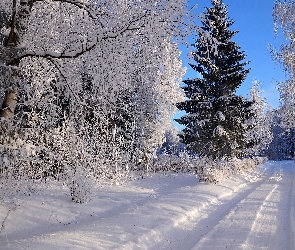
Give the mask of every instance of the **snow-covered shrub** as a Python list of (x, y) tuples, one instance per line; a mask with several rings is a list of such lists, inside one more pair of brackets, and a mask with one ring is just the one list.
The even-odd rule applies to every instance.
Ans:
[(215, 161), (208, 157), (203, 157), (198, 159), (197, 164), (195, 167), (195, 172), (199, 181), (202, 182), (217, 183), (226, 178), (227, 173), (228, 175), (228, 170), (227, 168), (228, 162), (224, 161)]
[(265, 163), (267, 160), (267, 158), (261, 157), (249, 158), (239, 159), (235, 158), (228, 160), (213, 160), (207, 157), (204, 157), (197, 160), (194, 170), (200, 182), (217, 183), (221, 182), (226, 179), (233, 175), (244, 172), (253, 170), (256, 166)]
[(190, 161), (191, 161), (189, 156), (187, 153), (183, 152), (178, 155), (170, 154), (162, 154), (157, 157), (154, 161), (153, 166), (153, 171), (156, 172), (166, 172), (170, 171), (175, 172), (186, 172), (190, 171), (191, 165)]
[(236, 171), (239, 172), (251, 171), (252, 170), (257, 166), (261, 164), (262, 164), (266, 163), (268, 159), (265, 157), (253, 157), (253, 158), (235, 159), (230, 160), (232, 161), (236, 168)]
[(25, 193), (33, 191), (37, 185), (39, 185), (44, 173), (44, 165), (39, 164), (37, 156), (40, 152), (32, 145), (27, 141), (23, 140), (23, 138), (16, 127), (11, 126), (11, 124), (6, 119), (1, 119), (0, 130), (0, 200), (3, 200), (10, 195), (15, 195), (21, 192)]
[(162, 154), (158, 155), (156, 159), (154, 159), (153, 167), (150, 171), (156, 172), (160, 172), (164, 173), (171, 172), (191, 172), (196, 174), (197, 178), (200, 182), (215, 183), (219, 183), (233, 175), (253, 170), (256, 166), (265, 163), (268, 159), (264, 157), (245, 158), (241, 159), (234, 158), (230, 159), (214, 160), (209, 157), (198, 157), (191, 155), (184, 151), (178, 155), (168, 154)]
[(255, 157), (254, 159), (256, 163), (256, 165), (258, 165), (265, 164), (268, 160), (268, 158), (266, 157)]
[(84, 203), (88, 201), (89, 201), (91, 193), (91, 184), (90, 179), (86, 178), (83, 176), (76, 174), (73, 178), (69, 179), (67, 184), (70, 189), (70, 193), (72, 201), (76, 203)]

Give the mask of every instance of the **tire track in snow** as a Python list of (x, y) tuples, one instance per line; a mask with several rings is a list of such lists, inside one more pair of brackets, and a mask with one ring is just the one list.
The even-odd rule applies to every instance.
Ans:
[[(24, 245), (30, 249), (58, 249), (166, 249), (211, 249), (263, 249), (267, 247), (262, 243), (266, 237), (276, 243), (276, 245), (268, 245), (268, 249), (295, 249), (294, 239), (295, 231), (294, 197), (295, 193), (294, 178), (295, 174), (294, 163), (280, 163), (280, 167), (274, 163), (266, 164), (259, 176), (252, 173), (245, 177), (237, 176), (219, 185), (196, 185), (194, 178), (182, 178), (181, 182), (172, 180), (159, 183), (155, 178), (148, 179), (144, 182), (117, 190), (109, 188), (107, 193), (100, 196), (100, 202), (107, 202), (102, 207), (94, 208), (95, 203), (84, 206), (91, 210), (83, 211), (82, 207), (76, 211), (76, 207), (70, 205), (70, 216), (65, 217), (62, 223), (71, 222), (65, 226), (54, 223), (48, 227), (33, 227), (25, 233), (12, 232), (11, 245), (0, 245), (0, 249), (24, 249)], [(268, 229), (268, 236), (259, 231), (264, 224)], [(55, 202), (47, 209), (51, 210), (54, 206)], [(53, 199), (49, 196), (48, 202)], [(59, 210), (65, 212), (64, 208)], [(35, 205), (40, 203), (35, 201)], [(271, 235), (275, 231), (275, 236)], [(271, 227), (275, 225), (276, 229)], [(276, 214), (277, 218), (273, 219)]]
[[(218, 249), (219, 247), (223, 249), (225, 248), (224, 242), (220, 241), (220, 242), (214, 240), (214, 234), (213, 239), (211, 246), (208, 242), (207, 237), (211, 236), (218, 227), (225, 219), (230, 217), (243, 207), (241, 204), (244, 200), (256, 190), (260, 188), (264, 183), (272, 175), (274, 170), (272, 168), (270, 173), (269, 170), (265, 170), (262, 174), (260, 178), (254, 182), (249, 182), (248, 185), (241, 185), (228, 197), (222, 197), (221, 204), (217, 206), (209, 207), (209, 209), (203, 209), (199, 212), (203, 213), (207, 213), (208, 217), (198, 222), (198, 224), (186, 237), (186, 242), (188, 247), (194, 249)], [(240, 222), (237, 220), (229, 222), (234, 225)], [(233, 238), (235, 231), (227, 235), (231, 238)], [(180, 243), (174, 247), (169, 249), (176, 249), (182, 245)]]
[(280, 246), (283, 249), (287, 249), (285, 245), (286, 241), (283, 239), (278, 239), (275, 236), (275, 243), (270, 239), (267, 243), (261, 239), (275, 235), (278, 230), (277, 223), (274, 223), (277, 219), (279, 211), (279, 206), (278, 206), (281, 201), (281, 192), (277, 189), (279, 189), (279, 184), (278, 182), (282, 181), (282, 169), (280, 169), (280, 173), (277, 173), (277, 169), (275, 172), (275, 175), (270, 178), (270, 181), (274, 180), (274, 184), (270, 182), (268, 186), (270, 185), (274, 186), (266, 197), (261, 205), (257, 211), (255, 219), (252, 224), (251, 229), (245, 242), (243, 245), (243, 249), (249, 249), (253, 248), (258, 249), (268, 249), (270, 248), (275, 249), (279, 249)]
[[(142, 245), (149, 245), (149, 249), (184, 249), (185, 244), (185, 249), (189, 249), (195, 246), (196, 242), (200, 242), (202, 238), (211, 232), (226, 216), (232, 212), (232, 208), (238, 204), (256, 189), (260, 187), (273, 173), (264, 172), (259, 180), (252, 182), (250, 188), (243, 183), (239, 185), (236, 189), (225, 193), (221, 192), (219, 197), (206, 197), (206, 201), (202, 202), (199, 206), (194, 208), (185, 214), (172, 219), (170, 222), (153, 229), (137, 238), (136, 242), (129, 242), (121, 249), (136, 249), (135, 246)], [(189, 224), (195, 224), (195, 227), (190, 230), (183, 230), (176, 225), (186, 221), (191, 223)], [(212, 222), (212, 218), (218, 219)], [(204, 219), (204, 215), (208, 215)]]
[[(260, 181), (258, 186), (256, 185), (249, 190), (248, 194), (233, 206), (231, 208), (229, 212), (222, 220), (217, 222), (215, 226), (209, 230), (205, 236), (192, 248), (195, 249), (245, 249), (294, 249), (294, 246), (289, 248), (290, 236), (290, 229), (287, 233), (282, 230), (285, 227), (289, 228), (290, 222), (290, 216), (284, 216), (284, 212), (283, 208), (287, 209), (287, 215), (295, 207), (290, 200), (292, 188), (294, 184), (294, 176), (286, 173), (286, 179), (281, 179), (282, 175), (277, 172), (284, 173), (281, 165), (279, 170), (274, 163), (269, 166), (272, 172)], [(294, 170), (294, 163), (291, 163), (292, 166)], [(289, 177), (292, 176), (291, 183)]]
[[(138, 211), (147, 207), (147, 208), (158, 202), (161, 197), (166, 197), (183, 187), (184, 183), (173, 182), (173, 179), (165, 178), (173, 183), (168, 190), (164, 188), (165, 192), (154, 187), (153, 189), (147, 188), (138, 188), (140, 196), (133, 197), (130, 193), (130, 197), (125, 197), (127, 201), (122, 202), (118, 202), (118, 204), (104, 211), (94, 214), (89, 211), (82, 217), (77, 218), (65, 221), (62, 223), (58, 223), (52, 224), (48, 221), (48, 227), (44, 228), (44, 226), (38, 227), (33, 227), (24, 231), (15, 232), (13, 235), (9, 235), (9, 238), (13, 238), (16, 242), (29, 241), (34, 241), (53, 238), (55, 238), (57, 234), (59, 238), (68, 238), (70, 234), (74, 234), (80, 231), (83, 232), (85, 228), (87, 228), (108, 223), (105, 226), (105, 233), (113, 234), (108, 232), (108, 227), (113, 224), (115, 225), (118, 218), (124, 218), (132, 224), (134, 220), (127, 215), (133, 212), (131, 211)], [(113, 195), (115, 198), (121, 193), (114, 188)], [(193, 183), (186, 183), (186, 185), (195, 185), (195, 179)], [(102, 199), (109, 197), (110, 193), (105, 197), (101, 196)], [(9, 245), (9, 240), (5, 243)], [(160, 195), (158, 197), (158, 190)], [(123, 192), (122, 195), (127, 194)], [(159, 188), (163, 188), (161, 185)]]

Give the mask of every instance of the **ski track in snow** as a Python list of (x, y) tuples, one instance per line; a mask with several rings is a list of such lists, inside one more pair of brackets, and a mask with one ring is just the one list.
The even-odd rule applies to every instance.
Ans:
[[(18, 198), (18, 206), (10, 213), (5, 222), (5, 228), (0, 235), (0, 250), (17, 249), (164, 249), (212, 249), (295, 249), (295, 205), (294, 201), (295, 191), (295, 163), (290, 161), (283, 162), (270, 162), (262, 166), (256, 171), (233, 177), (220, 184), (212, 185), (197, 183), (195, 177), (189, 174), (172, 174), (168, 177), (157, 175), (141, 180), (137, 180), (124, 186), (107, 187), (97, 190), (96, 196), (88, 203), (80, 205), (71, 203), (68, 196), (63, 195), (69, 191), (55, 186), (39, 194), (34, 194), (29, 197), (22, 196)], [(7, 215), (7, 207), (0, 207), (0, 221)]]

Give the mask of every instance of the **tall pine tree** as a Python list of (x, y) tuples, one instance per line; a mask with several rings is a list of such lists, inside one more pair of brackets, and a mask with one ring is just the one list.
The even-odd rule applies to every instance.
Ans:
[(201, 17), (202, 29), (198, 32), (196, 42), (192, 45), (195, 50), (193, 53), (195, 64), (189, 65), (202, 76), (198, 78), (185, 80), (183, 89), (187, 98), (188, 99), (177, 104), (178, 109), (186, 111), (186, 115), (175, 121), (185, 126), (180, 136), (182, 142), (187, 145), (187, 148), (200, 156), (205, 155), (217, 159), (225, 157), (242, 157), (247, 146), (247, 139), (246, 141), (248, 127), (245, 123), (245, 121), (255, 115), (250, 110), (251, 102), (247, 101), (241, 96), (235, 94), (237, 88), (241, 85), (250, 69), (244, 69), (248, 62), (243, 62), (245, 58), (245, 54), (236, 43), (231, 40), (238, 31), (232, 31), (228, 29), (234, 22), (227, 17), (228, 13), (227, 8), (221, 0), (211, 0), (213, 7), (207, 8)]

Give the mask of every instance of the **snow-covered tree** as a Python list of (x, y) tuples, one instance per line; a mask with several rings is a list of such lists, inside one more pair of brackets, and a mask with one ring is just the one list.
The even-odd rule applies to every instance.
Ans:
[(179, 132), (176, 126), (173, 126), (171, 123), (171, 126), (166, 128), (164, 142), (160, 148), (159, 147), (158, 153), (160, 154), (179, 155), (183, 150), (184, 152), (184, 146), (180, 141), (180, 139), (178, 135)]
[(273, 111), (271, 131), (273, 135), (273, 139), (266, 151), (268, 158), (274, 160), (283, 160), (290, 159), (294, 157), (295, 147), (295, 129), (291, 128), (282, 127), (281, 124), (281, 111), (279, 107), (278, 109)]
[(244, 52), (240, 51), (240, 48), (232, 39), (237, 32), (229, 29), (234, 22), (227, 17), (228, 13), (227, 8), (221, 0), (211, 0), (212, 8), (206, 8), (205, 12), (201, 16), (202, 30), (198, 31), (198, 36), (193, 46), (195, 50), (193, 53), (195, 64), (191, 64), (192, 68), (202, 76), (198, 78), (185, 80), (183, 89), (187, 98), (188, 99), (177, 104), (178, 109), (186, 111), (185, 115), (176, 121), (185, 126), (185, 127), (180, 135), (182, 142), (186, 144), (188, 148), (198, 155), (204, 155), (213, 157), (214, 159), (225, 157), (241, 157), (247, 144), (246, 140), (248, 127), (245, 123), (252, 115), (249, 109), (251, 102), (247, 101), (241, 96), (235, 94), (236, 89), (241, 85), (250, 69), (244, 69), (248, 63), (244, 62), (245, 56)]
[(283, 1), (280, 0), (276, 1), (273, 14), (275, 26), (275, 32), (282, 31), (284, 37), (286, 42), (280, 46), (280, 50), (278, 51), (273, 50), (273, 54), (276, 60), (280, 62), (283, 66), (285, 70), (286, 74), (287, 80), (279, 84), (279, 88), (281, 96), (281, 125), (287, 128), (295, 128), (295, 18), (294, 14), (295, 10), (295, 1), (291, 0)]
[(78, 175), (112, 179), (125, 173), (129, 166), (130, 158), (148, 157), (157, 146), (162, 143), (166, 124), (170, 121), (175, 108), (174, 103), (183, 99), (179, 84), (184, 73), (179, 56), (178, 42), (185, 37), (192, 25), (191, 12), (187, 11), (185, 0), (167, 1), (115, 0), (101, 1), (81, 0), (5, 0), (0, 2), (1, 30), (0, 61), (1, 125), (0, 137), (1, 143), (0, 159), (7, 169), (19, 169), (23, 162), (28, 162), (26, 173), (34, 172), (33, 180), (41, 179), (56, 172), (67, 172), (70, 185), (76, 185)]
[(273, 138), (272, 131), (271, 133), (273, 111), (269, 107), (266, 101), (261, 96), (262, 91), (260, 88), (261, 83), (257, 80), (253, 80), (253, 85), (251, 89), (249, 94), (248, 99), (252, 104), (250, 108), (255, 115), (246, 122), (253, 128), (248, 131), (248, 136), (247, 138), (249, 147), (246, 151), (251, 155), (261, 155), (261, 154), (265, 155), (267, 149)]

